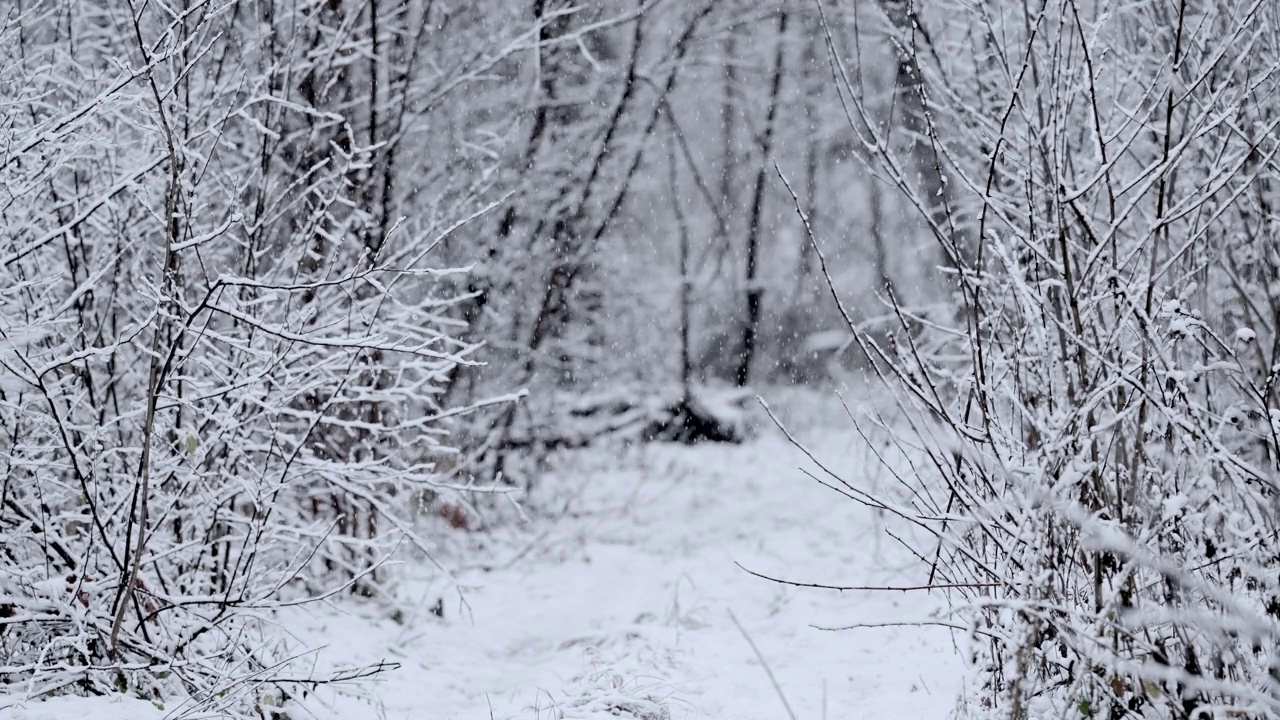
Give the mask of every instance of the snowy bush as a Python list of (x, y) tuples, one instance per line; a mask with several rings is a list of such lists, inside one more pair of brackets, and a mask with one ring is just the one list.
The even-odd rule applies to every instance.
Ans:
[[(859, 82), (831, 43), (831, 66), (866, 161), (919, 209), (920, 220), (937, 239), (958, 307), (951, 323), (918, 317), (886, 298), (900, 320), (900, 333), (880, 344), (849, 320), (876, 372), (894, 388), (906, 423), (898, 442), (922, 450), (908, 501), (872, 496), (851, 480), (839, 485), (851, 496), (920, 529), (933, 539), (915, 546), (931, 586), (950, 594), (953, 611), (971, 631), (973, 660), (983, 682), (970, 707), (974, 715), (998, 717), (1260, 717), (1280, 714), (1280, 538), (1277, 534), (1280, 445), (1276, 222), (1280, 112), (1276, 102), (1280, 9), (1268, 2), (1065, 2), (1037, 3), (881, 2), (900, 54), (900, 102), (917, 111), (911, 152), (895, 152), (866, 105)], [(932, 36), (923, 32), (919, 17), (934, 19)]]
[(175, 696), (230, 712), (290, 691), (291, 683), (336, 681), (378, 672), (376, 665), (312, 677), (271, 625), (273, 610), (350, 591), (380, 594), (379, 567), (397, 546), (431, 552), (411, 523), (419, 501), (451, 488), (441, 420), (466, 409), (443, 410), (438, 398), (453, 368), (472, 363), (440, 278), (459, 271), (430, 269), (431, 252), (444, 236), (487, 208), (477, 200), (458, 201), (448, 222), (402, 221), (390, 213), (413, 187), (393, 187), (390, 177), (415, 67), (409, 49), (418, 6), (381, 19), (350, 3), (89, 3), (50, 0), (0, 9), (0, 365), (0, 458), (0, 682), (25, 695), (126, 690), (148, 699)]

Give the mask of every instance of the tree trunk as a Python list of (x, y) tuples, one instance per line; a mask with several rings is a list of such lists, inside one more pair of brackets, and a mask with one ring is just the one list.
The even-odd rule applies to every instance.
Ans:
[(673, 136), (669, 142), (669, 193), (678, 234), (679, 280), (680, 348), (681, 388), (683, 400), (687, 403), (691, 397), (691, 382), (692, 368), (690, 350), (690, 311), (692, 284), (689, 266), (689, 232), (688, 223), (681, 204), (678, 182), (678, 173), (674, 118), (670, 118)]
[[(736, 70), (734, 65), (737, 48), (736, 38), (732, 27), (724, 42), (725, 60), (723, 82), (723, 97), (721, 109), (722, 133), (722, 161), (720, 179), (720, 199), (726, 227), (732, 227), (734, 199), (733, 185), (736, 174), (736, 138), (734, 118), (734, 97), (737, 83)], [(727, 242), (727, 238), (721, 238), (721, 242)]]
[[(806, 40), (801, 65), (801, 75), (804, 85), (804, 111), (808, 137), (805, 167), (805, 211), (809, 227), (818, 235), (818, 216), (820, 205), (817, 198), (820, 163), (821, 137), (817, 107), (820, 86), (815, 78), (809, 77), (810, 70), (817, 67), (816, 45), (821, 32), (821, 27), (815, 27), (810, 30), (812, 37)], [(801, 231), (793, 302), (802, 302), (807, 293), (808, 283), (812, 262), (812, 248), (806, 232)]]
[(746, 254), (746, 321), (743, 328), (739, 361), (736, 373), (736, 383), (740, 388), (748, 383), (751, 363), (755, 352), (758, 335), (763, 289), (758, 282), (758, 264), (760, 228), (768, 166), (771, 161), (774, 128), (779, 102), (779, 97), (784, 61), (784, 43), (789, 15), (786, 10), (781, 10), (778, 17), (777, 43), (765, 126), (761, 143), (761, 160), (755, 183), (748, 230)]

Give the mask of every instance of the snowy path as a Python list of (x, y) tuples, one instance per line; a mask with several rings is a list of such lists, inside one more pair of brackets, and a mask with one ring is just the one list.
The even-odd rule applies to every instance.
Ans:
[[(825, 633), (812, 627), (924, 619), (930, 598), (920, 594), (846, 593), (785, 587), (749, 576), (734, 561), (759, 572), (805, 581), (868, 584), (920, 581), (918, 568), (903, 560), (897, 572), (883, 560), (904, 555), (887, 541), (877, 546), (871, 514), (802, 475), (803, 455), (774, 431), (742, 447), (647, 448), (642, 466), (575, 479), (588, 490), (553, 527), (552, 535), (507, 570), (462, 573), (471, 617), (458, 614), (454, 597), (444, 617), (371, 629), (364, 623), (332, 627), (329, 642), (366, 660), (377, 660), (391, 646), (405, 667), (382, 682), (365, 703), (346, 698), (327, 709), (336, 718), (441, 719), (614, 717), (610, 710), (624, 708), (621, 717), (662, 718), (661, 705), (676, 719), (775, 720), (788, 717), (767, 675), (729, 614), (738, 619), (770, 666), (798, 719), (817, 720), (825, 718), (945, 718), (954, 707), (963, 670), (948, 629), (900, 627)], [(876, 471), (865, 448), (850, 444), (847, 426), (837, 432), (808, 429), (824, 458), (843, 459), (836, 466), (854, 476)]]
[[(358, 615), (371, 607), (351, 604), (302, 611), (284, 622), (305, 646), (323, 645), (321, 663), (359, 664), (393, 659), (402, 666), (354, 695), (323, 691), (287, 713), (290, 720), (531, 720), (613, 718), (689, 720), (786, 720), (788, 716), (766, 673), (732, 618), (736, 617), (766, 660), (799, 720), (901, 720), (946, 718), (954, 707), (964, 670), (948, 629), (895, 627), (829, 633), (810, 627), (923, 620), (934, 598), (917, 593), (842, 593), (782, 586), (750, 576), (734, 564), (793, 580), (841, 584), (918, 584), (921, 570), (888, 541), (879, 542), (871, 513), (808, 479), (799, 470), (808, 460), (771, 427), (745, 446), (648, 447), (623, 461), (600, 454), (589, 457), (595, 472), (576, 462), (574, 473), (552, 473), (534, 504), (563, 509), (500, 541), (490, 554), (516, 562), (488, 572), (476, 568), (458, 573), (471, 612), (460, 612), (456, 595), (447, 594), (443, 619), (428, 612), (438, 596), (406, 583), (401, 594), (424, 599), (401, 623)], [(0, 713), (0, 720), (36, 720), (92, 717), (96, 720), (159, 720), (168, 714), (138, 700), (65, 698)], [(872, 483), (877, 466), (845, 419), (793, 428), (831, 468)]]

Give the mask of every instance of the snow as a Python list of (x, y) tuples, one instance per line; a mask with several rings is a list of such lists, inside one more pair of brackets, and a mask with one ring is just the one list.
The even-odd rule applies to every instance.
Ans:
[[(775, 429), (763, 428), (747, 445), (645, 446), (624, 453), (579, 452), (552, 470), (528, 500), (534, 521), (495, 534), (485, 564), (470, 556), (455, 557), (464, 602), (423, 567), (406, 567), (399, 594), (416, 600), (399, 622), (349, 601), (291, 612), (283, 621), (303, 644), (317, 647), (320, 665), (400, 662), (400, 668), (362, 685), (317, 690), (289, 710), (289, 717), (334, 720), (480, 720), (511, 718), (600, 718), (777, 720), (788, 715), (750, 643), (759, 649), (798, 719), (945, 718), (955, 707), (965, 669), (956, 650), (964, 642), (947, 628), (898, 626), (834, 632), (813, 627), (926, 620), (942, 598), (920, 593), (842, 592), (788, 587), (753, 577), (736, 564), (772, 576), (807, 582), (870, 585), (922, 583), (924, 573), (880, 532), (875, 515), (812, 481), (799, 470), (809, 462)], [(802, 415), (793, 431), (832, 467), (870, 485), (880, 481), (873, 457), (853, 431), (814, 395), (798, 395), (775, 410), (784, 420)], [(146, 712), (98, 715), (95, 708), (136, 707), (119, 701), (62, 699), (4, 714), (2, 720), (84, 717), (150, 720)], [(96, 702), (94, 712), (59, 713)], [(443, 618), (429, 610), (443, 597)]]
[(61, 696), (34, 702), (20, 703), (6, 707), (11, 698), (0, 696), (0, 718), (7, 720), (159, 720), (165, 717), (163, 710), (152, 703), (134, 698), (118, 696), (108, 698), (94, 697)]

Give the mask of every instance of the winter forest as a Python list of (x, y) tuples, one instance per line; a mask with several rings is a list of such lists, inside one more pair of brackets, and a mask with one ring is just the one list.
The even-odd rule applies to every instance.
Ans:
[(549, 720), (1160, 719), (1280, 718), (1280, 3), (1256, 0), (0, 0), (0, 718), (7, 720)]

